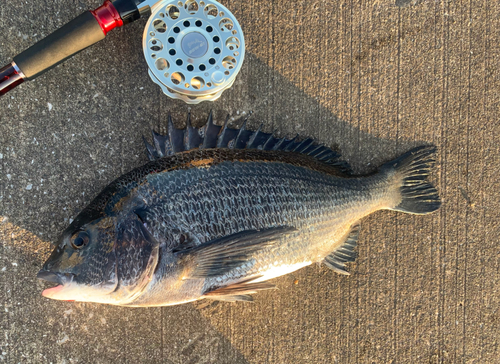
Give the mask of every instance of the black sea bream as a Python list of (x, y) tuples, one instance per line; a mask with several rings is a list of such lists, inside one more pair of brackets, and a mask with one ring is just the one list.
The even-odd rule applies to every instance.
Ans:
[(127, 306), (166, 306), (204, 299), (232, 301), (250, 301), (252, 293), (274, 287), (268, 280), (297, 270), (318, 261), (340, 274), (347, 274), (345, 263), (355, 260), (355, 249), (360, 219), (380, 209), (389, 209), (415, 214), (425, 214), (439, 209), (440, 200), (436, 189), (426, 181), (432, 165), (435, 148), (431, 146), (419, 147), (380, 167), (377, 173), (365, 176), (352, 175), (337, 153), (308, 139), (301, 142), (276, 137), (265, 133), (214, 126), (211, 115), (204, 129), (195, 129), (188, 124), (187, 130), (175, 129), (169, 118), (169, 136), (154, 135), (154, 147), (146, 143), (151, 161), (115, 180), (84, 209), (63, 233), (38, 277), (59, 284), (42, 292), (47, 298), (103, 303)]

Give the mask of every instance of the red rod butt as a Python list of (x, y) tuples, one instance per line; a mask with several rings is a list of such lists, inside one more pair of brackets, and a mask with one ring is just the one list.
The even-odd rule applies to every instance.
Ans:
[(24, 82), (24, 76), (20, 70), (17, 67), (13, 61), (12, 63), (7, 65), (0, 69), (0, 97), (6, 93), (20, 84)]

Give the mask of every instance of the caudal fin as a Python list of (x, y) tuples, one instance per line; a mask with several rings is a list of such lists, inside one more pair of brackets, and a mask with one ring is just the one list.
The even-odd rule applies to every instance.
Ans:
[(436, 151), (436, 147), (432, 146), (422, 146), (413, 149), (394, 160), (382, 166), (382, 170), (395, 172), (396, 180), (404, 182), (399, 189), (401, 196), (401, 202), (396, 206), (391, 209), (414, 214), (426, 214), (437, 210), (440, 206), (441, 202), (436, 188), (426, 180), (435, 161), (433, 157)]

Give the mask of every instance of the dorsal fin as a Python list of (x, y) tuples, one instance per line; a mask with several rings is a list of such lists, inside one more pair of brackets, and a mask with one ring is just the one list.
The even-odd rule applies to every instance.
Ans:
[(245, 120), (242, 126), (239, 130), (238, 136), (236, 137), (235, 142), (233, 148), (236, 149), (245, 149), (247, 145), (250, 138), (254, 132), (251, 131), (246, 129), (246, 125), (247, 121)]
[(215, 148), (217, 144), (218, 137), (220, 133), (221, 127), (214, 124), (213, 121), (213, 115), (210, 111), (207, 122), (204, 127), (201, 128), (202, 132), (202, 137), (204, 138), (203, 143), (201, 149)]
[(174, 127), (173, 121), (170, 114), (168, 116), (168, 134), (173, 154), (181, 152), (185, 150), (184, 139), (185, 129), (178, 129)]
[(304, 152), (314, 143), (314, 139), (310, 138), (306, 138), (308, 139), (305, 139), (297, 145), (293, 151), (299, 153), (301, 153), (308, 154)]
[(270, 137), (272, 134), (262, 132), (261, 130), (263, 126), (263, 124), (261, 124), (256, 132), (254, 132), (251, 136), (249, 142), (248, 140), (247, 148), (250, 149), (263, 149), (264, 145)]
[(294, 151), (294, 150), (297, 146), (299, 144), (297, 141), (297, 140), (299, 137), (298, 133), (293, 139), (286, 141), (286, 146), (283, 147), (283, 150), (288, 151)]
[(186, 134), (184, 143), (186, 147), (185, 149), (187, 150), (198, 149), (203, 143), (203, 139), (202, 137), (199, 129), (192, 126), (191, 123), (191, 115), (189, 111), (186, 126), (187, 132)]
[(357, 244), (358, 239), (360, 230), (360, 225), (359, 223), (352, 226), (347, 238), (344, 243), (328, 256), (324, 258), (323, 263), (329, 268), (341, 274), (350, 275), (346, 268), (345, 263), (350, 262), (354, 262), (357, 256), (355, 249)]
[(189, 112), (186, 129), (176, 129), (170, 114), (168, 118), (168, 135), (164, 136), (152, 131), (154, 145), (150, 145), (143, 137), (149, 159), (154, 160), (180, 152), (195, 149), (226, 148), (233, 149), (251, 149), (283, 151), (305, 154), (313, 157), (327, 164), (337, 167), (341, 172), (349, 174), (351, 170), (348, 164), (340, 159), (340, 154), (325, 146), (318, 143), (310, 137), (300, 141), (298, 135), (291, 139), (275, 137), (275, 133), (264, 133), (261, 126), (255, 131), (247, 130), (245, 121), (240, 129), (228, 128), (229, 117), (227, 118), (223, 127), (214, 124), (212, 111), (210, 112), (205, 127), (195, 128), (191, 126), (191, 116)]
[(228, 148), (230, 144), (230, 143), (234, 143), (234, 139), (237, 137), (238, 133), (238, 129), (232, 129), (228, 128), (227, 124), (228, 124), (229, 117), (227, 117), (223, 128), (221, 134), (218, 139), (217, 146), (217, 148)]

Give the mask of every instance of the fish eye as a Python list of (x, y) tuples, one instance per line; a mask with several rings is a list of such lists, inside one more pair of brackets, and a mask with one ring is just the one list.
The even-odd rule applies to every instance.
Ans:
[(90, 239), (89, 240), (89, 235), (85, 232), (80, 232), (71, 240), (71, 244), (74, 249), (80, 249), (87, 245)]

